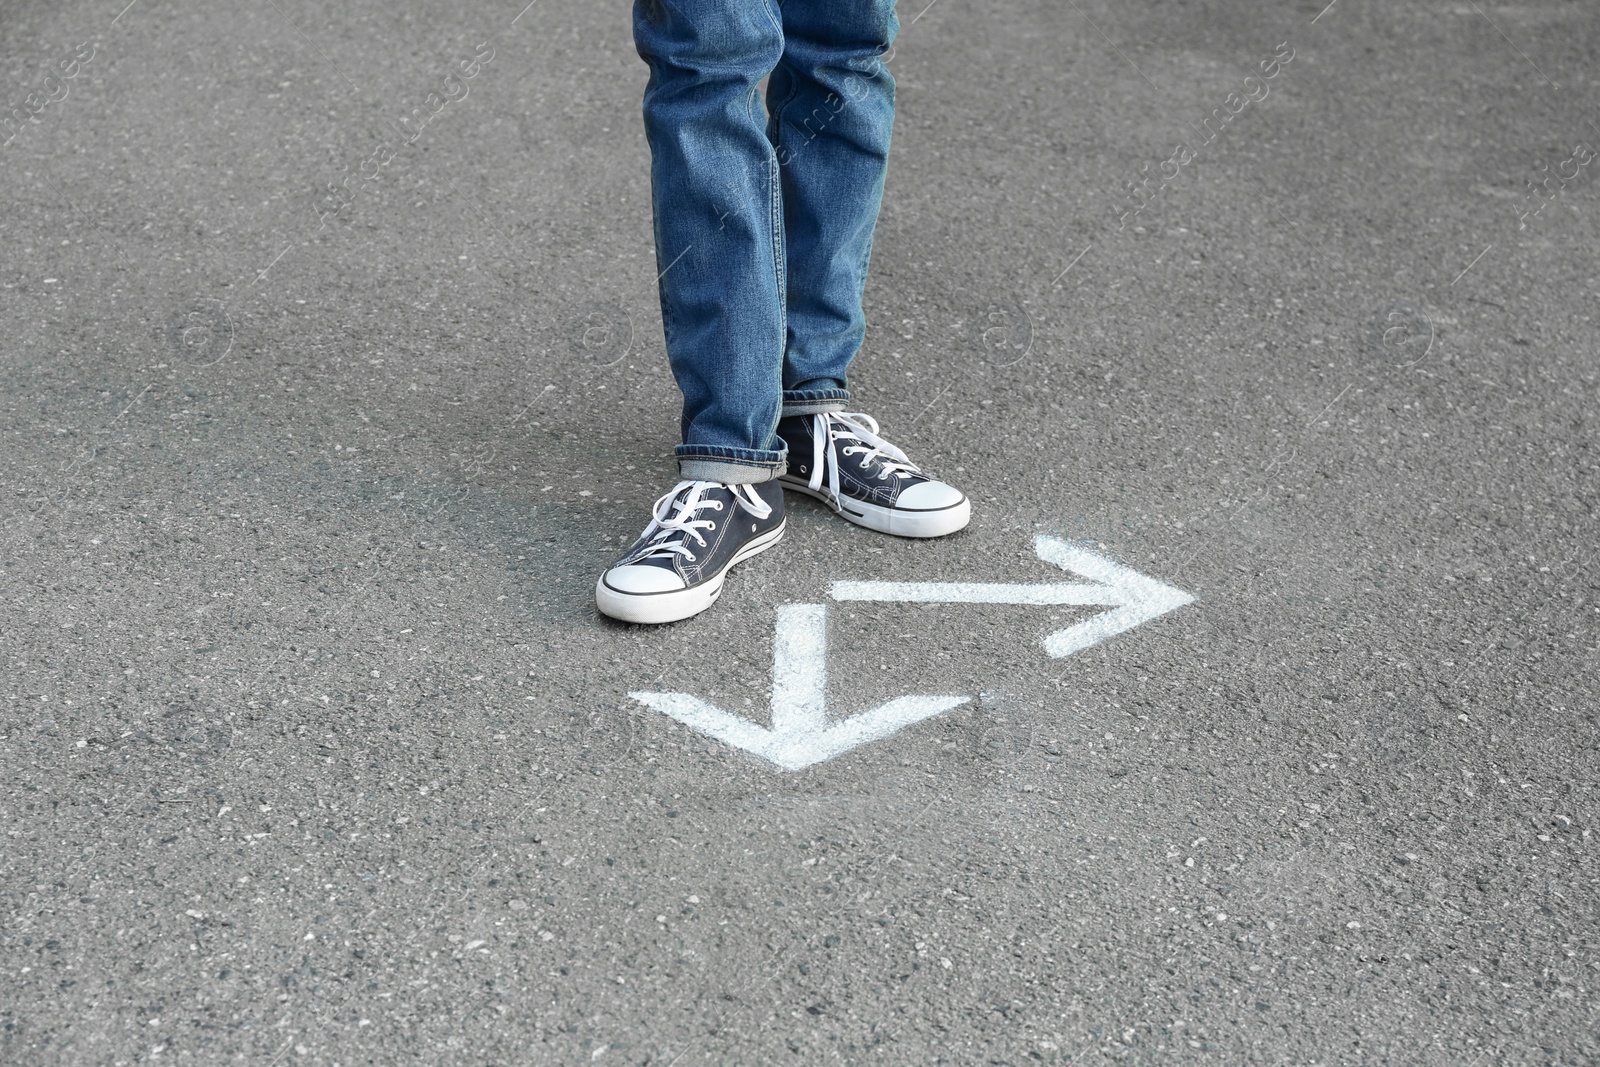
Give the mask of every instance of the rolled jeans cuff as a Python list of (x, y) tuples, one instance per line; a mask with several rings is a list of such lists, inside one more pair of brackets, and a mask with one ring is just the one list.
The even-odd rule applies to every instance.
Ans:
[(781, 417), (843, 411), (852, 396), (847, 389), (829, 388), (797, 391), (785, 390), (782, 395)]
[(722, 446), (680, 445), (674, 449), (682, 478), (720, 482), (731, 485), (746, 484), (757, 484), (778, 478), (787, 470), (787, 454), (783, 451), (755, 450)]

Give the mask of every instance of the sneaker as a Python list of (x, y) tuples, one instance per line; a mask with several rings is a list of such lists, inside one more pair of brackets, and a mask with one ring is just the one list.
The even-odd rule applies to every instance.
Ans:
[(596, 605), (603, 614), (625, 622), (658, 624), (686, 619), (710, 607), (721, 594), (726, 574), (732, 566), (765, 551), (781, 539), (785, 531), (782, 489), (774, 482), (733, 486), (718, 482), (684, 480), (654, 503), (652, 520), (633, 546), (599, 578), (596, 587)]
[(779, 421), (777, 432), (788, 448), (788, 472), (779, 479), (785, 487), (817, 498), (848, 521), (873, 530), (906, 537), (928, 538), (946, 535), (964, 528), (970, 520), (970, 502), (960, 491), (923, 473), (901, 450), (878, 435), (878, 423), (866, 414), (835, 412), (788, 417)]

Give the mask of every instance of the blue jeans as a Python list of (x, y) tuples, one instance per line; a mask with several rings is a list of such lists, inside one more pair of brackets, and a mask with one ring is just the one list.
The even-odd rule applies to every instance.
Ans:
[[(683, 476), (734, 483), (763, 482), (785, 472), (785, 456), (775, 431), (779, 417), (842, 409), (849, 398), (846, 374), (864, 336), (862, 296), (884, 181), (893, 116), (894, 82), (882, 60), (898, 28), (891, 0), (635, 0), (634, 41), (651, 71), (642, 106), (649, 147), (660, 298), (668, 359), (683, 396), (682, 443), (676, 450)], [(757, 83), (770, 74), (764, 109)]]

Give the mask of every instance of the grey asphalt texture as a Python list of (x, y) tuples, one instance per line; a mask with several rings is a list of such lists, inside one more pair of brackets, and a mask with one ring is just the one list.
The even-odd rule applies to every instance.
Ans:
[[(12, 1), (0, 11), (0, 72), (9, 108), (53, 95), (0, 153), (0, 604), (0, 1061), (9, 1064), (468, 1064), (1069, 1063), (1575, 1065), (1600, 1063), (1600, 805), (1600, 453), (1597, 269), (1600, 22), (1579, 0), (969, 2), (902, 8), (894, 152), (852, 388), (891, 438), (974, 498), (972, 527), (933, 544), (875, 536), (793, 497), (786, 542), (736, 571), (713, 611), (665, 629), (616, 625), (594, 614), (592, 583), (673, 480), (678, 408), (660, 337), (640, 97), (645, 79), (625, 3)], [(1068, 538), (1196, 595), (1196, 602), (1075, 656), (1050, 659), (1040, 641), (1097, 609), (832, 603), (829, 699), (840, 716), (907, 693), (967, 693), (968, 705), (796, 774), (693, 733), (626, 694), (682, 690), (764, 722), (776, 607), (825, 601), (830, 580), (1040, 582), (1064, 577), (1032, 554), (1035, 534)], [(394, 128), (483, 43), (494, 53), (407, 146)], [(1294, 55), (1192, 160), (1161, 166), (1226, 114), (1282, 43)]]

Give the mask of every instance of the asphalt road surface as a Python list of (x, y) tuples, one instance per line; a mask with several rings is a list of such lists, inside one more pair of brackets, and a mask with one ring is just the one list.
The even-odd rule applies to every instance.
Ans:
[[(795, 498), (784, 545), (737, 570), (715, 610), (665, 629), (611, 624), (593, 611), (592, 582), (671, 482), (678, 407), (661, 344), (640, 102), (645, 76), (620, 2), (11, 0), (0, 9), (0, 77), (13, 127), (0, 131), (0, 449), (0, 1060), (9, 1065), (1064, 1063), (1562, 1065), (1600, 1063), (1600, 864), (1595, 863), (1600, 690), (1599, 17), (1586, 0), (920, 2), (901, 11), (895, 145), (853, 388), (890, 437), (974, 498), (972, 527), (935, 544), (874, 536)], [(773, 715), (774, 632), (821, 616), (802, 674), (825, 685), (828, 729), (903, 696), (947, 696), (957, 705), (794, 771), (688, 726), (636, 694), (684, 693), (762, 729)], [(1077, 604), (848, 599), (835, 581), (1073, 586)], [(1134, 626), (1108, 584), (1039, 556), (1044, 545), (1182, 595)]]

